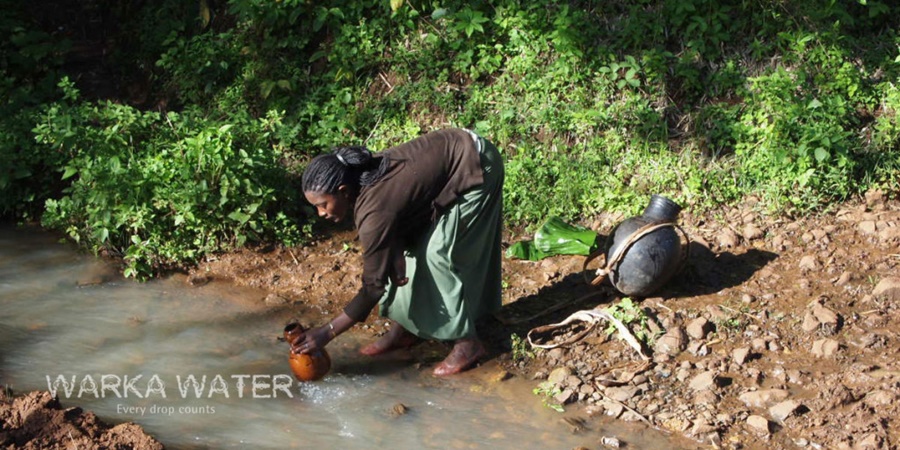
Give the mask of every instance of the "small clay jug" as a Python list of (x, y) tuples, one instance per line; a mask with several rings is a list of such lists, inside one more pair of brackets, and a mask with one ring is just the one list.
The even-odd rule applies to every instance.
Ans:
[[(289, 365), (296, 378), (301, 381), (314, 381), (323, 378), (329, 371), (331, 367), (331, 360), (329, 355), (325, 349), (318, 349), (306, 354), (296, 354), (289, 351)], [(284, 338), (290, 345), (292, 341), (306, 330), (297, 322), (289, 322), (284, 329)]]
[(649, 203), (642, 215), (627, 219), (615, 227), (609, 236), (604, 250), (607, 260), (607, 267), (598, 271), (598, 277), (593, 284), (598, 284), (604, 278), (608, 278), (613, 287), (625, 295), (640, 297), (645, 297), (659, 289), (677, 273), (686, 259), (689, 241), (687, 235), (676, 223), (681, 207), (673, 201), (660, 195), (652, 195)]

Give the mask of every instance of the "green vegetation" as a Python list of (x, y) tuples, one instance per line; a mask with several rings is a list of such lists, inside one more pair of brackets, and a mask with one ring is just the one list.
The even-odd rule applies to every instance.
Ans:
[(563, 406), (553, 398), (562, 392), (552, 381), (544, 381), (535, 388), (533, 390), (533, 394), (541, 397), (543, 405), (549, 408), (561, 413), (565, 411)]
[[(655, 339), (648, 326), (649, 318), (643, 309), (634, 303), (632, 299), (628, 297), (624, 297), (617, 303), (606, 308), (607, 312), (627, 327), (638, 341), (644, 345), (650, 346)], [(610, 323), (605, 331), (607, 335), (611, 335), (617, 332), (616, 326)]]
[[(249, 243), (298, 244), (309, 234), (311, 219), (292, 180), (310, 157), (340, 144), (365, 144), (377, 151), (441, 126), (471, 127), (499, 144), (507, 161), (506, 218), (509, 223), (534, 227), (551, 215), (568, 220), (588, 218), (599, 211), (638, 212), (652, 193), (662, 193), (698, 212), (755, 195), (769, 213), (803, 214), (875, 187), (897, 194), (900, 175), (900, 6), (881, 0), (791, 2), (782, 0), (494, 1), (266, 1), (262, 0), (123, 2), (100, 0), (61, 2), (51, 11), (39, 4), (0, 0), (4, 13), (0, 25), (0, 216), (62, 230), (89, 249), (123, 256), (129, 275), (144, 277)], [(85, 45), (106, 56), (86, 58)]]
[(513, 362), (527, 361), (532, 359), (535, 357), (535, 353), (527, 339), (523, 339), (515, 333), (510, 335), (511, 345), (511, 353)]

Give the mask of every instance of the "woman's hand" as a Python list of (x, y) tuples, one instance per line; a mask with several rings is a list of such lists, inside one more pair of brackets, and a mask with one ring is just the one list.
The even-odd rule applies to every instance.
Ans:
[(309, 353), (318, 349), (323, 349), (331, 340), (354, 325), (355, 321), (342, 312), (342, 313), (323, 326), (307, 330), (298, 336), (291, 344), (291, 352), (298, 354)]
[(334, 337), (330, 327), (326, 324), (325, 326), (317, 327), (306, 331), (296, 338), (291, 344), (291, 349), (292, 353), (299, 354), (310, 353), (316, 350), (324, 348)]

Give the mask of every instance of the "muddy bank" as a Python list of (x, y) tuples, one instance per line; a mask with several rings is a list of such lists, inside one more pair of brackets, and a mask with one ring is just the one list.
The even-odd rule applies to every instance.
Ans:
[[(648, 336), (640, 354), (600, 323), (576, 343), (549, 350), (531, 349), (520, 343), (532, 328), (560, 322), (574, 312), (619, 304), (623, 298), (609, 287), (591, 287), (584, 281), (583, 257), (559, 256), (536, 262), (504, 259), (504, 309), (481, 328), (495, 359), (512, 375), (532, 380), (549, 405), (583, 411), (585, 423), (613, 417), (690, 437), (703, 448), (799, 448), (900, 449), (899, 403), (900, 381), (900, 335), (900, 202), (874, 192), (813, 217), (797, 219), (767, 216), (753, 209), (752, 200), (743, 207), (700, 218), (684, 211), (680, 223), (692, 237), (691, 256), (685, 270), (653, 298), (633, 299), (641, 319), (630, 325), (632, 331)], [(215, 278), (267, 290), (269, 295), (257, 300), (275, 307), (292, 307), (321, 315), (323, 321), (338, 311), (355, 292), (360, 274), (359, 250), (352, 231), (344, 230), (308, 248), (244, 251), (207, 261), (185, 280), (198, 285)], [(385, 331), (385, 321), (373, 315), (359, 327), (375, 336)], [(623, 218), (600, 216), (591, 224), (601, 235)], [(506, 245), (529, 236), (507, 236)]]
[(162, 450), (163, 446), (134, 423), (124, 423), (111, 426), (99, 420), (97, 416), (76, 406), (64, 407), (46, 391), (33, 391), (20, 396), (10, 397), (0, 393), (0, 447), (7, 449), (112, 449), (120, 450), (133, 449)]

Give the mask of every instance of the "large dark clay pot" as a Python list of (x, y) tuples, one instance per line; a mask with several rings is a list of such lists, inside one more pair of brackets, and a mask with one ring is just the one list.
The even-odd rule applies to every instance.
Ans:
[(680, 268), (683, 258), (684, 249), (679, 235), (675, 228), (675, 223), (681, 207), (671, 200), (659, 195), (652, 195), (651, 200), (642, 215), (625, 220), (614, 229), (607, 240), (606, 256), (608, 262), (634, 233), (646, 225), (669, 223), (673, 225), (659, 228), (644, 235), (627, 247), (617, 264), (610, 268), (608, 279), (617, 290), (628, 296), (645, 297), (662, 287)]
[[(313, 381), (321, 379), (327, 374), (331, 367), (331, 360), (329, 355), (325, 349), (318, 349), (307, 354), (296, 354), (289, 351), (289, 364), (296, 378), (301, 381)], [(290, 322), (284, 329), (284, 338), (289, 344), (304, 331), (303, 327), (297, 322)]]

